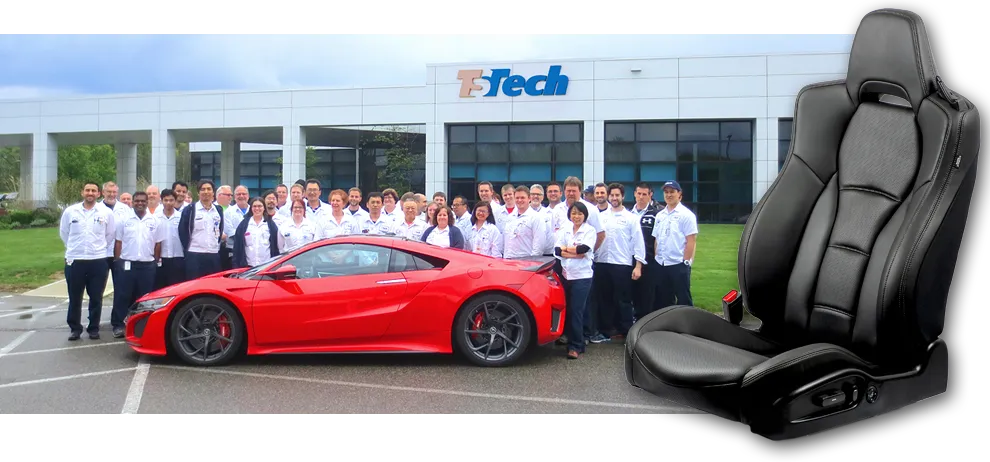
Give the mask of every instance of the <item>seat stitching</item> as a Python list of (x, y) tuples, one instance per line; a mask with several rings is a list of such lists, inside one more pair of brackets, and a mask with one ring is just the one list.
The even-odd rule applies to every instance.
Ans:
[(902, 199), (899, 199), (891, 194), (885, 192), (878, 189), (866, 187), (858, 186), (845, 186), (838, 189), (841, 191), (852, 190), (857, 191), (871, 193), (884, 197), (898, 203), (902, 202)]
[(867, 257), (871, 257), (869, 256), (871, 255), (863, 251), (850, 247), (839, 244), (831, 244), (827, 247), (840, 249), (849, 251), (860, 254)]
[(712, 385), (700, 385), (698, 386), (673, 384), (658, 376), (646, 365), (634, 350), (633, 357), (642, 367), (645, 371), (658, 381), (668, 386), (687, 389), (708, 388), (716, 388), (727, 387), (740, 384), (736, 382), (720, 383)]
[(856, 317), (855, 315), (847, 312), (839, 308), (826, 305), (819, 304), (815, 304), (813, 308), (828, 311), (835, 312), (851, 319)]
[(749, 379), (745, 379), (745, 374), (742, 384), (744, 386), (764, 376), (781, 369), (791, 366), (791, 365), (812, 357), (828, 353), (837, 352), (842, 352), (842, 349), (829, 347), (824, 349), (812, 351), (801, 356), (780, 364), (773, 366), (765, 371), (758, 373)]

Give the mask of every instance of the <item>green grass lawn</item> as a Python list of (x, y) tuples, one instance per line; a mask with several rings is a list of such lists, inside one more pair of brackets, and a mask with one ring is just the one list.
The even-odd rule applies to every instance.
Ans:
[(0, 231), (0, 291), (9, 292), (23, 292), (63, 278), (64, 262), (64, 246), (59, 237), (58, 228), (36, 228), (34, 229), (6, 230)]
[[(0, 231), (0, 291), (19, 292), (32, 289), (63, 277), (64, 257), (64, 247), (59, 237), (57, 228)], [(730, 290), (738, 288), (737, 277), (737, 250), (743, 227), (739, 225), (699, 225), (699, 234), (696, 255), (692, 273), (691, 290), (695, 305), (711, 311), (721, 311), (721, 297)]]

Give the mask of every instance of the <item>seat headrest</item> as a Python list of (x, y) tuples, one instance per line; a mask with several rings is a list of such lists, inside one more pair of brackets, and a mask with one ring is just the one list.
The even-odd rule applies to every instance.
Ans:
[(855, 104), (865, 100), (875, 100), (879, 94), (888, 94), (904, 98), (917, 113), (922, 101), (937, 90), (937, 70), (925, 27), (920, 17), (913, 12), (894, 9), (882, 9), (868, 13), (861, 22), (854, 39), (850, 54), (846, 83), (849, 94)]

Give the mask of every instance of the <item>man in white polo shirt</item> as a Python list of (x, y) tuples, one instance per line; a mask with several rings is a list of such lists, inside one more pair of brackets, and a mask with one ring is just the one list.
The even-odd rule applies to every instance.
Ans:
[(120, 279), (115, 281), (113, 306), (111, 316), (111, 323), (114, 338), (122, 338), (124, 334), (124, 320), (131, 305), (138, 299), (154, 289), (157, 268), (161, 261), (162, 242), (167, 238), (168, 222), (156, 216), (147, 209), (148, 194), (144, 192), (135, 192), (132, 198), (133, 211), (116, 223), (114, 259)]
[(645, 243), (640, 225), (639, 217), (624, 207), (625, 188), (620, 184), (612, 183), (607, 186), (608, 192), (607, 199), (610, 207), (601, 213), (600, 218), (606, 231), (606, 238), (600, 250), (596, 252), (594, 270), (597, 276), (602, 276), (594, 282), (601, 282), (599, 288), (599, 332), (613, 340), (623, 339), (633, 324), (633, 282), (641, 278), (643, 267), (646, 263), (645, 250)]
[(525, 186), (519, 186), (515, 188), (514, 197), (507, 190), (503, 191), (503, 198), (513, 197), (514, 206), (511, 213), (505, 216), (503, 258), (525, 258), (542, 256), (544, 254), (546, 235), (546, 225), (543, 215), (529, 208), (530, 202), (530, 189)]
[(690, 288), (691, 270), (696, 248), (696, 238), (698, 234), (697, 218), (693, 212), (681, 203), (683, 195), (680, 185), (675, 181), (669, 181), (664, 184), (663, 189), (666, 206), (657, 212), (652, 235), (655, 239), (655, 259), (657, 264), (654, 282), (657, 291), (656, 310), (673, 305), (693, 305)]

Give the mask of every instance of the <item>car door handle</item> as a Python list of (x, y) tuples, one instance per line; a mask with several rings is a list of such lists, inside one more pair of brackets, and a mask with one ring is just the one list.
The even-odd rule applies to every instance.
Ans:
[(403, 283), (407, 281), (404, 279), (390, 279), (392, 280), (387, 280), (377, 281), (377, 284), (388, 284)]

